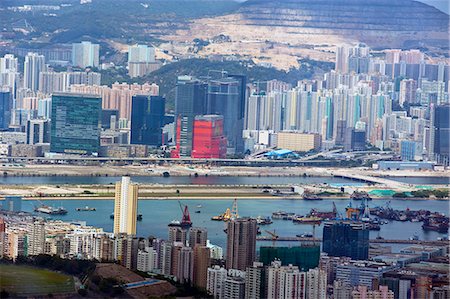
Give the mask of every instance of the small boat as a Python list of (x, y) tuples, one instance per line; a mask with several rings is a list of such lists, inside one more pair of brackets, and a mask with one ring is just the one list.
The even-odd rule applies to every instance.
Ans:
[(202, 208), (202, 205), (199, 204), (198, 206), (197, 204), (197, 208)]
[(82, 208), (76, 208), (76, 211), (96, 211), (96, 209), (97, 208), (93, 207), (86, 206)]
[(296, 236), (300, 238), (312, 238), (313, 236), (313, 234), (309, 232), (307, 233), (296, 235)]
[(409, 240), (414, 241), (420, 240), (419, 239), (419, 238), (417, 234), (415, 234), (409, 238)]
[(201, 213), (201, 211), (200, 210), (196, 210), (195, 213)]
[(258, 225), (267, 225), (272, 223), (272, 221), (270, 217), (266, 217), (258, 216), (257, 218), (256, 216), (256, 221)]

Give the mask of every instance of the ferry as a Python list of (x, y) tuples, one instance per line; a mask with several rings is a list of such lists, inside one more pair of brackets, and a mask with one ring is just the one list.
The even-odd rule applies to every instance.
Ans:
[(76, 208), (76, 211), (96, 211), (96, 209), (97, 208), (93, 207), (86, 206), (82, 208)]
[(61, 207), (55, 208), (45, 205), (42, 205), (38, 207), (35, 207), (34, 211), (37, 212), (52, 215), (64, 215), (68, 213), (68, 212), (65, 208)]
[(292, 220), (296, 215), (297, 214), (289, 212), (281, 211), (277, 211), (272, 213), (272, 219), (290, 220)]

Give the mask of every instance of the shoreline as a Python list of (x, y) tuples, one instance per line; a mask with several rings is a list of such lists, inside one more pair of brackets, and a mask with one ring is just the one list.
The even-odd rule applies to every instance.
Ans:
[[(241, 196), (237, 195), (233, 196), (221, 196), (214, 196), (206, 197), (208, 196), (185, 197), (181, 196), (157, 197), (139, 197), (138, 200), (145, 200), (143, 201), (151, 200), (153, 201), (170, 200), (227, 200), (231, 199), (248, 200), (265, 200), (296, 201), (315, 202), (335, 200), (338, 201), (346, 201), (352, 199), (348, 197), (323, 197), (322, 200), (305, 200), (302, 198), (294, 198), (274, 196)], [(64, 201), (85, 200), (89, 201), (94, 200), (115, 200), (114, 196), (99, 196), (97, 197), (93, 196), (89, 197), (79, 196), (70, 196), (68, 197), (23, 197), (23, 201), (34, 201), (38, 200), (55, 201)], [(450, 201), (450, 198), (437, 199), (433, 198), (405, 198), (383, 197), (372, 197), (372, 200), (368, 202), (389, 200), (410, 201), (421, 201), (425, 200), (430, 201)], [(0, 198), (0, 202), (5, 199)], [(352, 201), (356, 203), (360, 201)]]

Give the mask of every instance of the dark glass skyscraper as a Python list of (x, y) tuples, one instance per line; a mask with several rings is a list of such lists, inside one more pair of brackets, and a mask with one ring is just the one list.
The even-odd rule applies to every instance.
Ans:
[(132, 99), (131, 124), (131, 144), (140, 144), (154, 146), (162, 146), (162, 128), (164, 124), (165, 102), (165, 98), (158, 96), (135, 95)]
[(187, 76), (183, 76), (178, 78), (176, 90), (175, 109), (175, 120), (177, 123), (177, 130), (179, 130), (179, 137), (176, 141), (179, 146), (179, 156), (190, 157), (192, 152), (193, 125), (195, 116), (206, 114), (206, 98), (207, 84), (194, 78)]
[(431, 137), (432, 147), (431, 151), (434, 155), (437, 160), (445, 165), (449, 165), (450, 143), (449, 139), (450, 137), (450, 105), (442, 105), (438, 106), (433, 106), (431, 113)]
[(1, 91), (0, 89), (0, 130), (7, 130), (9, 127), (10, 122), (11, 118), (12, 101), (10, 92), (8, 91)]
[(115, 128), (111, 128), (111, 119), (114, 118), (115, 118), (116, 126), (119, 120), (119, 110), (111, 109), (103, 109), (101, 113), (101, 125), (102, 129), (113, 129)]
[(368, 260), (369, 244), (369, 231), (363, 223), (341, 222), (328, 222), (324, 224), (323, 233), (323, 252), (327, 252), (329, 256), (345, 257), (349, 257), (356, 260)]
[(101, 98), (93, 95), (66, 93), (55, 93), (52, 97), (51, 142), (50, 151), (56, 153), (79, 154), (94, 155), (98, 153), (100, 144), (100, 128), (101, 106)]
[(245, 86), (243, 87), (245, 83), (245, 77), (241, 76), (237, 76), (235, 77), (228, 77), (209, 81), (207, 99), (207, 113), (221, 115), (224, 117), (224, 135), (226, 136), (228, 144), (228, 149), (235, 153), (242, 152), (243, 148), (243, 141), (242, 136), (244, 115), (245, 111)]

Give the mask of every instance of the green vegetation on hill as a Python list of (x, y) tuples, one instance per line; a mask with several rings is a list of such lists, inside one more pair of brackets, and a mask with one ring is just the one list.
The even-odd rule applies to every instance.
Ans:
[(269, 68), (258, 66), (251, 62), (219, 61), (213, 61), (206, 59), (187, 59), (165, 65), (165, 66), (143, 78), (130, 79), (126, 73), (126, 69), (114, 69), (102, 72), (102, 84), (110, 85), (115, 82), (135, 82), (139, 83), (150, 82), (154, 82), (160, 86), (160, 94), (166, 97), (168, 109), (174, 109), (175, 89), (178, 76), (185, 75), (190, 75), (196, 77), (206, 77), (210, 71), (225, 71), (231, 74), (243, 74), (247, 76), (248, 82), (261, 81), (265, 81), (275, 79), (296, 85), (297, 81), (299, 80), (312, 78), (317, 69), (327, 71), (334, 67), (334, 63), (320, 62), (312, 60), (301, 60), (301, 66), (297, 69), (292, 69), (287, 72), (273, 68)]
[[(66, 1), (62, 9), (45, 12), (16, 12), (8, 10), (0, 11), (0, 26), (7, 29), (11, 29), (13, 24), (22, 23), (25, 19), (36, 31), (30, 35), (39, 38), (43, 32), (49, 33), (51, 43), (66, 43), (88, 38), (97, 39), (121, 39), (128, 42), (141, 41), (152, 41), (156, 38), (148, 33), (163, 21), (167, 29), (183, 28), (187, 20), (203, 17), (220, 15), (233, 12), (238, 9), (239, 3), (228, 0), (104, 0), (96, 0), (89, 4), (80, 5), (79, 1)], [(22, 0), (1, 0), (4, 7), (34, 4), (57, 5), (62, 1), (46, 0), (37, 0), (33, 2)]]

